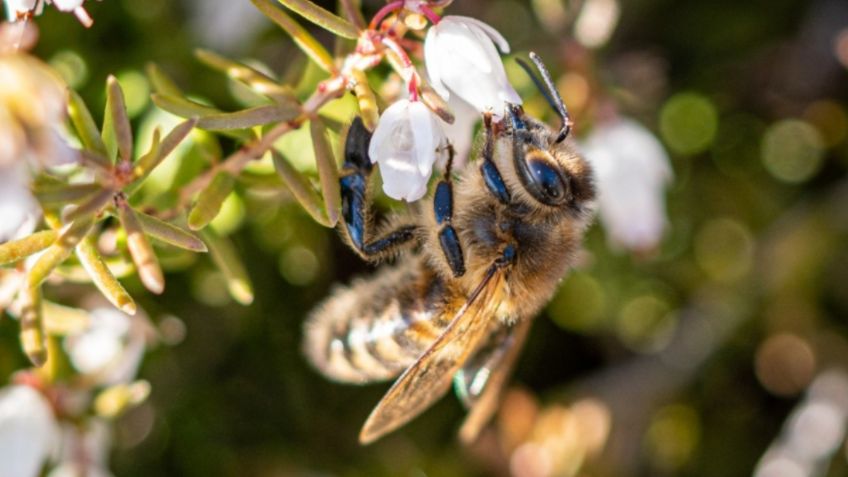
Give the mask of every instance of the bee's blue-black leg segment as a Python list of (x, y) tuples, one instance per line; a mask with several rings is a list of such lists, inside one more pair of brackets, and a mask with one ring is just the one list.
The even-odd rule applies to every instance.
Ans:
[(367, 259), (391, 252), (399, 247), (410, 243), (415, 237), (415, 226), (409, 225), (397, 228), (374, 240), (370, 240), (370, 210), (367, 196), (368, 180), (373, 168), (368, 153), (371, 137), (371, 133), (365, 127), (360, 118), (356, 116), (350, 128), (345, 142), (344, 161), (341, 171), (340, 186), (341, 191), (343, 227), (355, 251)]
[(438, 233), (440, 246), (447, 262), (454, 276), (458, 277), (463, 275), (466, 271), (462, 249), (457, 232), (451, 224), (453, 213), (453, 184), (451, 178), (451, 170), (454, 152), (452, 147), (448, 146), (449, 155), (443, 179), (437, 184), (433, 201), (434, 212), (436, 223), (440, 228)]
[(480, 167), (481, 174), (488, 189), (501, 203), (506, 205), (510, 203), (510, 194), (502, 177), (493, 160), (494, 148), (494, 132), (492, 128), (492, 119), (490, 113), (485, 113), (484, 117), (485, 141), (482, 153), (482, 163)]

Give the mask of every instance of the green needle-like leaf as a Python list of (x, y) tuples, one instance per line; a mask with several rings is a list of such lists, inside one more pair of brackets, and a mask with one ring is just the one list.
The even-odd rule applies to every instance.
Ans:
[(69, 96), (68, 109), (69, 116), (76, 130), (81, 142), (85, 148), (99, 153), (104, 156), (107, 154), (107, 150), (91, 114), (81, 97), (75, 91), (68, 89)]
[(40, 367), (46, 362), (47, 358), (46, 340), (44, 330), (41, 291), (39, 287), (26, 287), (22, 292), (22, 306), (19, 319), (20, 321), (20, 338), (22, 349), (34, 366)]
[(359, 33), (358, 29), (352, 24), (346, 20), (328, 11), (309, 0), (279, 0), (279, 2), (317, 25), (345, 38), (356, 39)]
[(68, 223), (81, 219), (92, 217), (98, 214), (110, 201), (116, 192), (108, 189), (101, 189), (83, 201), (75, 208), (63, 215), (63, 222)]
[(124, 199), (118, 202), (119, 219), (127, 235), (127, 247), (143, 284), (148, 290), (156, 294), (162, 294), (165, 285), (163, 273), (153, 249), (146, 237), (140, 222), (135, 212)]
[(181, 98), (158, 94), (153, 94), (152, 99), (155, 104), (164, 110), (184, 118), (199, 117), (196, 127), (203, 129), (224, 131), (229, 130), (250, 128), (276, 122), (290, 121), (300, 115), (300, 108), (296, 103), (284, 104), (264, 105), (233, 112), (225, 112)]
[(154, 92), (178, 97), (183, 96), (183, 92), (176, 84), (159, 66), (154, 63), (148, 63), (146, 66), (145, 71), (151, 83)]
[(16, 262), (47, 248), (54, 243), (57, 237), (57, 233), (52, 230), (44, 230), (32, 234), (21, 239), (0, 244), (0, 265)]
[(38, 259), (29, 272), (27, 279), (27, 285), (31, 288), (37, 288), (57, 266), (66, 260), (71, 254), (76, 246), (90, 231), (94, 221), (89, 217), (74, 221), (61, 232), (56, 240)]
[(207, 65), (228, 75), (232, 79), (241, 82), (256, 92), (266, 96), (281, 105), (293, 105), (297, 107), (297, 100), (291, 88), (278, 82), (265, 74), (251, 67), (228, 59), (207, 50), (200, 49), (195, 51), (196, 56)]
[(90, 276), (92, 281), (104, 296), (116, 307), (122, 311), (130, 315), (134, 315), (136, 311), (136, 304), (132, 298), (112, 273), (103, 260), (97, 250), (94, 237), (88, 236), (81, 241), (76, 247), (76, 255), (82, 265)]
[(158, 240), (165, 243), (194, 252), (207, 252), (207, 246), (200, 239), (190, 232), (183, 229), (177, 226), (161, 220), (155, 217), (139, 212), (138, 211), (137, 215), (145, 233)]
[[(111, 140), (114, 140), (117, 146), (117, 150), (120, 154), (120, 159), (126, 161), (132, 161), (132, 150), (133, 142), (131, 126), (125, 103), (124, 94), (118, 81), (115, 77), (110, 75), (107, 80), (107, 105), (105, 113), (104, 127), (103, 126), (104, 141), (108, 147)], [(107, 135), (110, 141), (105, 140)], [(114, 154), (111, 150), (110, 153)]]
[(198, 230), (203, 228), (217, 216), (225, 199), (233, 189), (235, 182), (235, 177), (226, 171), (222, 171), (217, 173), (206, 187), (200, 193), (194, 206), (189, 214), (188, 221), (188, 225), (191, 230)]
[(319, 176), (328, 221), (332, 227), (338, 222), (341, 204), (339, 179), (338, 174), (338, 166), (328, 140), (326, 126), (317, 116), (310, 121), (310, 130)]
[(239, 304), (248, 305), (254, 300), (253, 287), (245, 267), (240, 258), (234, 246), (230, 240), (224, 237), (220, 237), (207, 227), (202, 233), (203, 238), (208, 246), (212, 260), (225, 276), (230, 294)]
[(320, 196), (315, 190), (309, 180), (305, 177), (288, 162), (279, 152), (272, 150), (272, 156), (276, 171), (297, 201), (309, 214), (315, 221), (327, 227), (333, 227), (333, 224), (328, 220), (327, 215), (324, 211), (322, 201)]
[(151, 147), (150, 151), (139, 159), (136, 164), (134, 174), (139, 179), (146, 178), (191, 132), (198, 122), (196, 118), (191, 118), (179, 124), (159, 143), (157, 133), (155, 137), (156, 139)]
[[(320, 67), (325, 71), (332, 72), (335, 68), (332, 56), (315, 38), (290, 16), (274, 4), (273, 0), (251, 0), (256, 7), (264, 14), (278, 25), (290, 35), (297, 46)], [(353, 31), (353, 36), (348, 38), (356, 38), (357, 34), (354, 27), (340, 18), (336, 17), (343, 22), (347, 23)], [(335, 16), (325, 10), (319, 9), (330, 15)]]

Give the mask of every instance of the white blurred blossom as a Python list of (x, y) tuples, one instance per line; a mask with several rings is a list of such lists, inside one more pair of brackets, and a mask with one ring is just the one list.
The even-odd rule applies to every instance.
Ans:
[(599, 124), (585, 140), (582, 145), (582, 150), (594, 169), (599, 193), (598, 199), (600, 220), (612, 245), (635, 251), (646, 251), (655, 248), (661, 240), (667, 222), (665, 206), (665, 189), (673, 177), (668, 156), (658, 139), (647, 129), (634, 120), (620, 117), (612, 121)]
[(383, 190), (390, 197), (411, 202), (420, 199), (427, 192), (427, 184), (437, 157), (438, 149), (443, 145), (444, 135), (436, 115), (421, 102), (400, 99), (387, 108), (380, 117), (369, 146), (369, 155), (372, 162), (378, 163), (383, 181)]
[(575, 22), (574, 33), (575, 37), (580, 43), (589, 48), (597, 48), (602, 46), (608, 42), (618, 23), (620, 15), (620, 7), (617, 0), (587, 0), (583, 6), (578, 17)]
[(111, 477), (112, 473), (108, 469), (108, 457), (112, 440), (109, 423), (102, 419), (92, 418), (85, 423), (84, 427), (73, 425), (65, 425), (62, 431), (62, 443), (58, 463), (49, 473), (47, 477), (77, 477), (83, 475), (87, 477)]
[(132, 317), (112, 308), (103, 307), (92, 310), (89, 314), (90, 319), (89, 326), (80, 333), (71, 335), (65, 339), (64, 346), (74, 368), (81, 373), (94, 377), (99, 384), (110, 385), (129, 382), (134, 378), (143, 357), (147, 339), (147, 321), (139, 314)]
[(263, 26), (267, 24), (267, 19), (249, 2), (226, 0), (190, 0), (189, 5), (192, 11), (189, 19), (192, 33), (199, 39), (202, 44), (222, 52), (241, 52), (257, 37), (263, 32)]
[(841, 370), (833, 369), (821, 373), (810, 385), (806, 397), (789, 415), (780, 434), (769, 447), (758, 463), (753, 473), (754, 477), (808, 477), (826, 475), (829, 462), (840, 448), (845, 438), (848, 425), (848, 374)]
[(522, 104), (521, 99), (508, 80), (502, 62), (495, 45), (504, 53), (509, 53), (509, 45), (502, 35), (489, 25), (473, 18), (461, 16), (446, 16), (428, 30), (424, 44), (424, 53), (427, 73), (435, 89), (445, 99), (449, 101), (454, 94), (469, 103), (480, 112), (491, 111), (496, 115), (502, 115), (504, 103)]
[(34, 477), (40, 474), (40, 470), (49, 457), (55, 452), (60, 438), (59, 428), (50, 404), (43, 395), (31, 387), (23, 385), (13, 385), (0, 390), (0, 474), (4, 477)]
[(454, 95), (449, 99), (448, 104), (454, 116), (454, 122), (450, 124), (440, 120), (443, 131), (453, 147), (455, 153), (454, 166), (457, 170), (462, 169), (467, 162), (472, 147), (474, 136), (474, 126), (482, 117), (473, 106)]

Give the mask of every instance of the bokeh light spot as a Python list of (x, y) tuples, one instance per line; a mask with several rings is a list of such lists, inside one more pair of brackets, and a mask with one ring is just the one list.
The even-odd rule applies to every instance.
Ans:
[(712, 102), (702, 95), (694, 93), (681, 93), (673, 96), (664, 104), (660, 112), (660, 131), (665, 141), (674, 152), (684, 155), (692, 155), (703, 151), (709, 147), (715, 138), (719, 122), (718, 113)]
[(210, 225), (216, 233), (222, 236), (227, 236), (239, 229), (245, 217), (245, 207), (242, 199), (234, 192), (229, 194), (224, 201), (218, 214), (210, 223)]
[(822, 166), (824, 142), (820, 133), (810, 124), (801, 120), (789, 119), (777, 123), (769, 127), (763, 138), (762, 159), (767, 170), (777, 179), (789, 183), (800, 183), (812, 177)]
[(635, 298), (626, 303), (619, 313), (616, 329), (618, 336), (625, 345), (636, 351), (646, 353), (655, 353), (662, 350), (667, 345), (671, 338), (677, 322), (676, 316), (671, 311), (670, 305), (656, 296), (652, 295), (644, 295)]
[(130, 117), (134, 117), (141, 113), (147, 105), (149, 101), (150, 91), (150, 85), (145, 75), (135, 70), (128, 70), (118, 74), (117, 78), (122, 88), (124, 93), (127, 110)]
[(314, 252), (310, 249), (302, 246), (292, 246), (284, 251), (280, 256), (279, 267), (280, 272), (284, 279), (293, 285), (304, 286), (309, 284), (314, 281), (320, 267), (320, 263)]
[(86, 62), (77, 52), (69, 50), (63, 50), (56, 53), (49, 61), (50, 67), (51, 65), (67, 84), (71, 89), (78, 89), (88, 80), (88, 67)]
[(713, 280), (728, 282), (737, 280), (745, 276), (751, 268), (754, 250), (754, 240), (750, 231), (744, 224), (728, 218), (719, 218), (708, 222), (700, 228), (695, 237), (694, 250), (696, 262)]
[(650, 459), (656, 468), (665, 472), (671, 472), (680, 468), (688, 462), (700, 439), (700, 424), (698, 415), (691, 407), (683, 405), (670, 405), (659, 410), (653, 418), (646, 435), (646, 449)]
[(755, 358), (755, 372), (759, 381), (767, 390), (776, 395), (789, 396), (796, 394), (803, 390), (812, 379), (816, 364), (815, 356), (811, 347), (806, 341), (795, 335), (786, 333), (781, 333), (769, 337), (758, 348)]
[(588, 331), (599, 328), (603, 323), (606, 301), (603, 288), (596, 279), (585, 273), (575, 272), (567, 278), (549, 307), (549, 313), (554, 322), (563, 328), (575, 331)]

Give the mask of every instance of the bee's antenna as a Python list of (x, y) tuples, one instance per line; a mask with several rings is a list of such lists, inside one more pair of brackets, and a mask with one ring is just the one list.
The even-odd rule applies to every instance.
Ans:
[(530, 52), (529, 56), (535, 65), (542, 77), (543, 83), (533, 72), (527, 62), (521, 59), (517, 59), (518, 64), (523, 68), (552, 108), (558, 113), (562, 121), (562, 126), (560, 132), (554, 142), (557, 143), (561, 142), (567, 137), (571, 130), (572, 122), (564, 102), (556, 88), (550, 74), (540, 58), (535, 52)]

